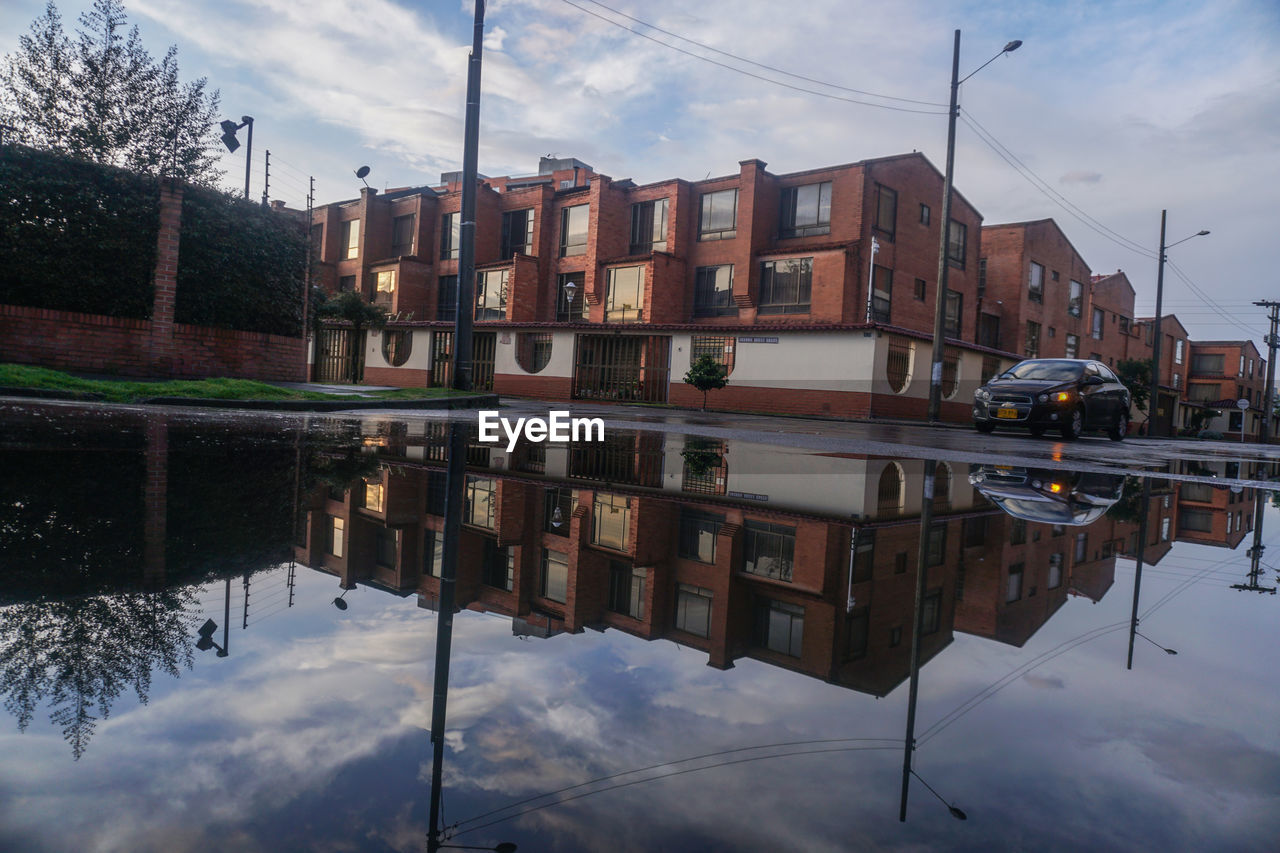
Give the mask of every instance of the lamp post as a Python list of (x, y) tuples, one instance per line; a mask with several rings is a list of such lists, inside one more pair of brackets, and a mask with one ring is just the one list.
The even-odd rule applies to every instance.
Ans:
[(943, 357), (944, 316), (946, 299), (949, 264), (948, 256), (955, 147), (956, 123), (958, 112), (958, 87), (996, 59), (1019, 48), (1022, 43), (1019, 39), (1008, 42), (1000, 52), (962, 79), (958, 79), (960, 40), (961, 31), (957, 29), (954, 34), (954, 42), (948, 127), (948, 136), (940, 230), (939, 260), (934, 325), (934, 332), (928, 410), (929, 423), (937, 423), (939, 419)]
[(224, 120), (219, 124), (223, 132), (221, 139), (229, 152), (234, 153), (240, 145), (235, 133), (242, 127), (248, 127), (246, 146), (246, 160), (244, 194), (245, 200), (249, 199), (251, 158), (253, 127), (253, 116), (241, 116), (241, 121), (238, 125), (234, 120)]
[(1162, 301), (1164, 268), (1166, 261), (1166, 250), (1195, 237), (1209, 235), (1209, 230), (1203, 230), (1167, 246), (1165, 242), (1167, 210), (1162, 210), (1161, 220), (1155, 315), (1153, 323), (1153, 346), (1152, 373), (1148, 404), (1148, 423), (1147, 434), (1149, 438), (1155, 435), (1156, 423), (1154, 416), (1158, 409), (1159, 379), (1162, 336)]
[(573, 303), (575, 298), (577, 286), (572, 280), (566, 282), (563, 288), (567, 302), (567, 318), (569, 322), (573, 322)]

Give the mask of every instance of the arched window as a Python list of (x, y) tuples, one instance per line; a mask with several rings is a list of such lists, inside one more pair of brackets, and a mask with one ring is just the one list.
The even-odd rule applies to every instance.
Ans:
[(399, 367), (406, 363), (410, 355), (412, 347), (412, 330), (392, 330), (388, 329), (382, 331), (382, 354), (387, 363), (394, 367)]
[(897, 462), (889, 461), (882, 471), (879, 481), (877, 507), (880, 515), (895, 515), (901, 513), (903, 505), (904, 476), (902, 469)]
[(902, 393), (909, 384), (911, 379), (911, 367), (912, 347), (909, 343), (889, 342), (886, 364), (886, 378), (892, 390), (896, 393)]
[(951, 466), (946, 462), (938, 462), (935, 471), (933, 498), (933, 509), (949, 509), (951, 504), (951, 496), (953, 476)]
[(517, 346), (516, 355), (519, 366), (528, 373), (537, 373), (544, 369), (549, 362), (552, 351), (552, 333), (517, 333)]

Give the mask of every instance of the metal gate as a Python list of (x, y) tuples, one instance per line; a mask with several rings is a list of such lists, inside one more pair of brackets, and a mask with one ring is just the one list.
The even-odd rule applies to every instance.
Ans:
[(624, 402), (666, 402), (668, 397), (670, 350), (670, 337), (658, 336), (579, 335), (576, 346), (573, 393), (574, 399), (597, 399)]
[[(496, 332), (473, 332), (472, 347), (472, 385), (474, 391), (492, 391), (494, 381), (496, 346)], [(453, 365), (452, 366), (454, 333), (450, 331), (438, 331), (433, 333), (431, 363), (431, 385), (437, 387), (447, 387), (451, 385)]]
[(323, 382), (356, 383), (363, 381), (365, 333), (348, 328), (322, 327), (317, 338), (317, 356), (314, 373), (316, 381)]

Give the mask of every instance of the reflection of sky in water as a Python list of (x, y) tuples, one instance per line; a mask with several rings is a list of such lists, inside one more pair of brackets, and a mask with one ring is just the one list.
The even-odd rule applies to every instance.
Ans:
[[(846, 742), (775, 747), (772, 752), (891, 746), (753, 761), (762, 751), (739, 752), (616, 779), (595, 788), (717, 762), (740, 762), (584, 797), (454, 839), (466, 845), (513, 840), (524, 850), (571, 849), (666, 850), (924, 848), (1270, 849), (1280, 831), (1280, 703), (1270, 654), (1280, 643), (1276, 599), (1228, 589), (1244, 579), (1247, 544), (1234, 552), (1179, 542), (1143, 579), (1143, 612), (1202, 570), (1210, 572), (1143, 618), (1142, 632), (1179, 652), (1174, 658), (1139, 639), (1133, 672), (1125, 672), (1126, 629), (1072, 647), (1075, 637), (1128, 620), (1133, 563), (1118, 560), (1115, 586), (1099, 605), (1074, 597), (1021, 649), (962, 634), (922, 670), (916, 767), (925, 780), (969, 812), (969, 822), (956, 823), (919, 783), (913, 783), (908, 824), (896, 821), (907, 685), (880, 700), (745, 658), (726, 672), (706, 666), (706, 654), (665, 641), (646, 642), (615, 631), (528, 641), (514, 638), (507, 619), (464, 612), (456, 619), (444, 800), (445, 823), (454, 823), (527, 797), (632, 769), (722, 750), (810, 740), (889, 738), (892, 742)], [(425, 848), (434, 613), (366, 587), (348, 593), (349, 611), (332, 608), (336, 580), (300, 568), (295, 608), (270, 610), (271, 593), (284, 586), (284, 570), (254, 580), (262, 620), (239, 631), (239, 582), (233, 583), (231, 658), (197, 652), (194, 670), (177, 679), (157, 674), (146, 707), (123, 694), (80, 761), (74, 763), (58, 730), (38, 713), (25, 735), (8, 719), (0, 736), (0, 849), (46, 850), (420, 850)], [(1006, 674), (1059, 648), (1066, 648), (935, 734), (930, 728)], [(222, 621), (222, 586), (205, 590), (203, 614)], [(1280, 541), (1280, 513), (1268, 510), (1268, 538)]]

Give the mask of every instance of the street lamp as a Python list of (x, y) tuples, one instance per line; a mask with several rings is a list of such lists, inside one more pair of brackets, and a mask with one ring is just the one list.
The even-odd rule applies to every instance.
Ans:
[(934, 324), (934, 335), (928, 408), (928, 421), (935, 424), (939, 419), (943, 362), (944, 317), (949, 265), (948, 255), (951, 215), (951, 206), (954, 165), (956, 122), (958, 111), (958, 86), (998, 58), (1017, 49), (1023, 44), (1019, 39), (1008, 42), (1000, 52), (962, 79), (958, 79), (960, 40), (961, 31), (957, 29), (954, 34), (954, 43), (948, 127), (948, 136), (941, 219), (938, 277)]
[(1178, 653), (1176, 650), (1162, 646), (1139, 632), (1135, 630), (1134, 632), (1136, 636), (1140, 637), (1159, 648), (1167, 654), (1172, 655), (1177, 655)]
[(1165, 241), (1167, 210), (1162, 210), (1161, 221), (1155, 315), (1153, 325), (1153, 351), (1151, 385), (1148, 402), (1147, 435), (1152, 437), (1156, 428), (1155, 414), (1158, 409), (1159, 380), (1162, 333), (1162, 303), (1164, 267), (1166, 262), (1166, 250), (1196, 237), (1209, 235), (1209, 230), (1202, 230), (1188, 237), (1171, 244), (1166, 245)]
[(235, 133), (242, 127), (248, 127), (246, 147), (246, 159), (244, 196), (247, 201), (249, 197), (252, 140), (253, 130), (253, 116), (241, 116), (241, 121), (238, 125), (234, 120), (224, 120), (219, 124), (223, 132), (221, 139), (228, 151), (233, 153), (239, 148), (239, 142)]
[(573, 318), (573, 304), (576, 293), (577, 286), (572, 280), (568, 280), (563, 287), (568, 306), (567, 313), (568, 320), (571, 322)]
[(963, 810), (948, 802), (921, 777), (913, 768), (910, 774), (917, 779), (938, 799), (947, 807), (951, 815), (958, 820), (967, 820), (967, 815)]

